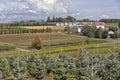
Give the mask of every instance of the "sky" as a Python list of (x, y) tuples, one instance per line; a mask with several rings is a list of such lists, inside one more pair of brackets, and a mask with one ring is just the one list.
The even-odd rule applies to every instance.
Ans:
[(61, 17), (71, 16), (76, 18), (78, 19), (82, 19), (87, 18), (95, 20), (113, 18), (120, 18), (120, 0), (0, 0), (0, 21), (1, 23), (6, 22), (18, 21), (25, 20), (39, 20), (43, 19), (46, 20), (48, 16), (52, 16)]

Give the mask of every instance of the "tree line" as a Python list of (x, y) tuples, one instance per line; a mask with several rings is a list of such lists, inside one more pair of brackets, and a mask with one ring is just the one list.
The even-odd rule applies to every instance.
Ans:
[(120, 23), (120, 19), (100, 19), (99, 21), (107, 23)]
[(33, 20), (29, 20), (27, 21), (17, 21), (10, 23), (1, 23), (0, 26), (46, 26), (48, 24), (42, 20), (40, 21)]
[(75, 22), (76, 20), (77, 19), (71, 16), (63, 17), (55, 17), (53, 16), (52, 18), (50, 17), (47, 18), (47, 22)]
[[(71, 16), (63, 17), (58, 17), (52, 16), (54, 17), (48, 17), (47, 20), (40, 20), (42, 21), (33, 20), (21, 21), (17, 21), (9, 23), (0, 23), (0, 26), (49, 26), (48, 22), (95, 22), (95, 20), (91, 20), (87, 18), (81, 19), (76, 19), (76, 18)], [(120, 23), (120, 19), (100, 19), (99, 21), (107, 23)]]

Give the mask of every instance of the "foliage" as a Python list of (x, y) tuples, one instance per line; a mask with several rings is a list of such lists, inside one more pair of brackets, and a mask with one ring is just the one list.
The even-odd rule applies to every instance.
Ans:
[(24, 59), (22, 58), (19, 57), (15, 58), (10, 58), (9, 61), (9, 65), (11, 73), (10, 78), (11, 76), (12, 80), (22, 80), (26, 77), (28, 76), (27, 66), (27, 62), (21, 59)]
[(54, 80), (66, 80), (67, 79), (66, 74), (66, 70), (64, 66), (64, 62), (63, 64), (58, 58), (54, 63), (53, 65), (52, 72)]
[(104, 57), (97, 54), (88, 54), (87, 50), (86, 49), (82, 49), (78, 51), (78, 56), (76, 57), (72, 57), (64, 54), (62, 51), (60, 52), (58, 57), (50, 57), (50, 56), (45, 54), (39, 55), (30, 55), (14, 57), (7, 58), (5, 57), (1, 57), (0, 60), (0, 80), (5, 80), (6, 77), (9, 77), (10, 79), (11, 80), (23, 80), (27, 77), (29, 77), (31, 76), (39, 80), (43, 79), (46, 76), (51, 76), (55, 80), (67, 80), (70, 74), (76, 76), (72, 78), (76, 78), (78, 80), (119, 80), (120, 78), (120, 57), (120, 53), (118, 52), (113, 52), (111, 51), (105, 56)]
[(116, 23), (120, 22), (120, 19), (101, 19), (98, 21), (102, 22), (109, 23)]
[(104, 39), (108, 37), (108, 31), (103, 31), (102, 38)]
[(115, 32), (112, 36), (111, 38), (120, 38), (120, 33), (119, 32)]
[(94, 21), (87, 18), (86, 19), (78, 20), (80, 22), (91, 22)]
[(64, 17), (66, 18), (60, 17), (55, 17), (53, 16), (52, 20), (49, 16), (47, 19), (47, 22), (73, 22), (77, 20), (73, 17), (71, 16)]
[(0, 58), (0, 80), (4, 80), (6, 77), (7, 76), (8, 76), (10, 71), (7, 60), (6, 58)]
[(66, 26), (64, 30), (66, 33), (67, 31), (69, 35), (70, 34), (71, 28), (70, 26)]
[[(76, 79), (79, 80), (87, 80), (90, 74), (89, 69), (89, 64), (88, 66), (89, 62), (89, 58), (87, 54), (87, 52), (83, 52), (83, 50), (80, 50), (79, 54), (78, 55), (78, 60), (76, 62), (77, 71), (76, 74)], [(86, 56), (86, 57), (85, 58), (85, 56)]]
[(47, 71), (45, 66), (47, 65), (43, 62), (42, 58), (41, 60), (39, 56), (30, 56), (28, 63), (28, 70), (31, 76), (35, 77), (37, 79), (41, 79), (46, 75)]
[(86, 36), (90, 38), (94, 38), (96, 36), (94, 34), (96, 30), (96, 27), (88, 26), (84, 26), (81, 31), (83, 32), (81, 33), (85, 36)]
[(42, 41), (40, 37), (41, 36), (35, 36), (35, 37), (32, 41), (32, 47), (37, 49), (41, 49), (42, 47)]
[(109, 31), (117, 32), (118, 30), (118, 28), (116, 27), (109, 27)]
[(109, 53), (109, 54), (107, 58), (103, 60), (101, 60), (105, 63), (102, 65), (105, 65), (101, 68), (103, 68), (100, 73), (102, 73), (98, 76), (100, 76), (102, 80), (119, 80), (120, 78), (120, 71), (119, 73), (120, 69), (120, 63), (119, 56), (120, 54), (116, 53), (113, 53), (112, 51), (110, 52)]
[(6, 51), (15, 50), (17, 48), (13, 45), (7, 44), (0, 44), (0, 51)]
[(12, 23), (4, 23), (0, 24), (0, 26), (11, 26), (9, 27), (16, 26), (42, 26), (47, 25), (43, 20), (41, 21), (31, 20), (27, 20), (29, 21), (18, 21), (20, 22), (16, 21)]
[(103, 29), (100, 28), (96, 30), (94, 34), (95, 34), (95, 38), (102, 38), (103, 33)]

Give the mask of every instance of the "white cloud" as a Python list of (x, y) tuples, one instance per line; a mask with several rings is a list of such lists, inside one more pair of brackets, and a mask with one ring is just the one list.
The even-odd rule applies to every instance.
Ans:
[(26, 10), (30, 8), (24, 3), (18, 2), (12, 2), (10, 3), (9, 4), (10, 8), (14, 10)]
[(0, 20), (4, 19), (5, 17), (5, 15), (4, 14), (0, 14)]
[(6, 11), (6, 6), (4, 4), (0, 4), (0, 12), (4, 11), (5, 9)]
[(44, 0), (45, 3), (49, 4), (53, 4), (57, 1), (55, 0)]
[(83, 18), (87, 19), (93, 19), (95, 17), (91, 15), (92, 16), (87, 16)]
[(29, 10), (28, 12), (36, 14), (37, 12), (33, 10)]
[[(92, 4), (90, 1), (91, 0), (0, 0), (0, 22), (2, 22), (4, 18), (5, 21), (9, 19), (10, 20), (11, 18), (11, 21), (16, 20), (21, 20), (32, 19), (30, 18), (34, 17), (34, 19), (44, 19), (48, 17), (49, 16), (62, 16), (62, 15), (66, 17), (67, 16), (71, 16), (75, 17), (79, 19), (84, 18), (96, 19), (103, 18), (120, 17), (119, 12), (120, 14), (119, 7), (119, 6), (115, 4), (115, 2), (112, 3), (108, 5), (107, 3), (111, 1), (106, 1), (102, 0), (103, 2), (103, 4), (101, 5), (98, 0), (94, 0)], [(109, 14), (110, 15), (105, 15), (105, 14)], [(90, 16), (93, 15), (95, 16)], [(112, 5), (114, 6), (111, 6)], [(113, 12), (115, 13), (112, 13)]]
[(99, 17), (103, 18), (107, 19), (111, 17), (108, 15), (103, 14), (103, 15)]
[(0, 7), (0, 11), (3, 11), (3, 8)]
[(19, 20), (20, 18), (23, 19), (30, 17), (30, 18), (34, 16), (35, 18), (36, 16), (36, 19), (41, 16), (41, 17), (45, 16), (43, 17), (48, 16), (55, 15), (67, 13), (67, 9), (64, 3), (63, 5), (63, 2), (58, 0), (57, 0), (11, 0), (11, 2), (10, 0), (8, 4), (8, 2), (0, 3), (0, 19), (2, 22), (2, 19), (8, 20), (6, 19), (11, 19), (11, 21), (15, 19), (16, 21), (17, 17)]
[(20, 15), (11, 15), (11, 16), (3, 14), (0, 14), (0, 20), (8, 19), (8, 20), (12, 19), (16, 19), (20, 17)]
[(57, 13), (66, 13), (67, 11), (67, 10), (63, 3), (58, 1), (59, 0), (13, 0), (11, 1), (3, 6), (3, 5), (4, 4), (0, 5), (0, 11), (5, 10), (2, 8), (6, 8), (9, 13), (12, 12), (22, 12), (22, 13), (26, 12), (30, 12), (31, 14), (31, 12), (35, 14), (36, 13), (44, 12), (47, 13), (54, 13), (52, 14)]
[(67, 12), (67, 11), (63, 4), (62, 3), (58, 3), (57, 0), (25, 0), (25, 1), (29, 7), (29, 9), (39, 12), (44, 12), (49, 13), (53, 12), (51, 13), (59, 13), (59, 12), (63, 13)]

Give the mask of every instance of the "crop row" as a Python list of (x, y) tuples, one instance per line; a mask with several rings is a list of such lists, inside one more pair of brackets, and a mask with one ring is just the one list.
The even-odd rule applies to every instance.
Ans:
[(0, 32), (1, 36), (3, 34), (14, 34), (27, 33), (38, 33), (51, 32), (51, 29), (50, 28), (42, 29), (29, 29), (17, 28), (19, 29), (15, 28), (17, 29), (1, 29)]

